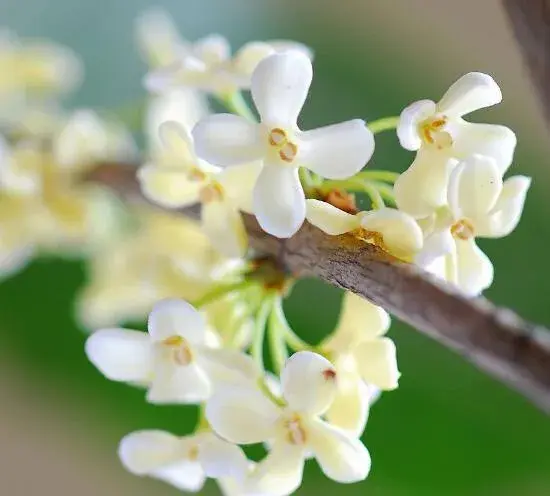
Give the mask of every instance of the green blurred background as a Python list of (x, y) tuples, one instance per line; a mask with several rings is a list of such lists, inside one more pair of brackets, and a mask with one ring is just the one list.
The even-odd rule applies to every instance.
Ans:
[[(189, 40), (215, 31), (227, 35), (235, 47), (251, 39), (293, 38), (314, 48), (316, 77), (304, 115), (304, 128), (355, 117), (370, 119), (397, 114), (408, 102), (425, 97), (437, 99), (458, 76), (473, 69), (490, 73), (501, 83), (505, 99), (501, 106), (475, 115), (474, 120), (504, 123), (517, 131), (519, 141), (514, 172), (535, 176), (522, 224), (508, 239), (480, 243), (494, 261), (497, 279), (487, 295), (497, 303), (515, 308), (525, 317), (550, 326), (550, 264), (545, 246), (550, 238), (547, 191), (550, 181), (548, 134), (532, 88), (498, 0), (349, 0), (283, 0), (267, 2), (248, 0), (176, 0), (155, 2), (170, 11)], [(153, 407), (144, 403), (142, 391), (106, 381), (86, 360), (83, 350), (85, 335), (73, 318), (74, 295), (84, 282), (84, 263), (51, 259), (39, 259), (22, 273), (0, 284), (0, 319), (3, 339), (0, 349), (0, 493), (4, 496), (168, 495), (177, 491), (156, 481), (135, 478), (122, 470), (115, 453), (121, 436), (135, 429), (160, 428), (183, 434), (191, 426), (192, 408)], [(398, 346), (402, 378), (399, 390), (386, 394), (373, 409), (365, 438), (373, 457), (373, 471), (365, 483), (349, 486), (336, 485), (323, 477), (312, 462), (299, 494), (326, 493), (384, 495), (550, 495), (550, 422), (520, 397), (478, 372), (463, 360), (396, 321), (391, 332)], [(138, 56), (132, 27), (137, 14), (153, 4), (144, 0), (3, 0), (0, 4), (0, 20), (24, 37), (47, 37), (72, 47), (82, 56), (86, 67), (85, 83), (70, 105), (115, 108), (144, 96), (140, 83), (145, 68)], [(287, 306), (289, 317), (298, 332), (316, 341), (329, 331), (336, 318), (339, 292), (312, 281), (299, 284)], [(413, 157), (400, 149), (393, 132), (379, 138), (373, 166), (403, 171)]]

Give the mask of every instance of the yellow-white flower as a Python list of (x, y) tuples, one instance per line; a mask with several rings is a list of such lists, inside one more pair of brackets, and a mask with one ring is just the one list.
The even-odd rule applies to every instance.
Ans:
[(401, 145), (408, 150), (418, 150), (418, 154), (412, 165), (400, 177), (395, 184), (395, 197), (399, 208), (418, 218), (425, 217), (445, 203), (448, 175), (458, 160), (464, 159), (475, 153), (492, 157), (503, 174), (511, 164), (516, 143), (516, 136), (510, 129), (504, 126), (466, 122), (462, 117), (470, 112), (499, 103), (502, 98), (500, 88), (489, 75), (474, 72), (467, 74), (454, 83), (438, 103), (428, 100), (423, 100), (413, 103), (402, 112), (397, 132)]
[(261, 123), (253, 123), (240, 116), (223, 114), (209, 116), (200, 121), (193, 130), (197, 154), (211, 163), (225, 167), (256, 160), (263, 161), (263, 168), (254, 188), (253, 211), (262, 227), (266, 232), (281, 238), (291, 237), (299, 228), (305, 219), (305, 195), (298, 176), (299, 165), (305, 167), (326, 178), (339, 179), (350, 177), (360, 170), (370, 158), (374, 150), (374, 138), (362, 120), (357, 119), (305, 132), (298, 128), (297, 119), (308, 93), (313, 73), (311, 61), (303, 54), (296, 50), (270, 56), (259, 64), (252, 76), (252, 96), (261, 117)]
[(248, 468), (248, 461), (240, 448), (222, 440), (210, 432), (199, 432), (195, 434), (183, 437), (178, 437), (163, 431), (151, 430), (134, 432), (122, 439), (119, 448), (119, 456), (126, 469), (135, 475), (153, 477), (168, 483), (183, 491), (196, 492), (201, 490), (207, 477), (220, 478), (221, 486), (228, 485), (239, 485), (245, 476)]
[(87, 109), (81, 109), (74, 112), (54, 139), (53, 146), (54, 159), (61, 168), (81, 171), (91, 164), (102, 160), (127, 161), (135, 157), (137, 150), (136, 146), (130, 133), (123, 127), (115, 123), (102, 120), (94, 111)]
[(423, 238), (422, 231), (415, 220), (407, 214), (398, 210), (390, 208), (385, 208), (352, 214), (347, 213), (328, 203), (312, 199), (307, 199), (306, 217), (309, 222), (329, 235), (339, 235), (348, 232), (356, 232), (361, 236), (377, 244), (396, 256), (407, 259), (412, 257), (422, 248)]
[(79, 84), (82, 78), (82, 64), (76, 55), (68, 48), (43, 40), (21, 40), (12, 32), (2, 29), (0, 33), (0, 83), (0, 98), (11, 99), (21, 97), (23, 102), (28, 95), (38, 95), (53, 94), (71, 90)]
[(172, 121), (161, 126), (161, 134), (166, 146), (173, 151), (164, 161), (146, 165), (140, 169), (138, 176), (144, 194), (153, 201), (166, 207), (172, 208), (189, 206), (199, 202), (202, 204), (201, 219), (202, 227), (216, 249), (230, 257), (239, 257), (245, 254), (249, 242), (239, 210), (250, 211), (252, 189), (261, 169), (261, 163), (250, 163), (222, 171), (200, 159), (194, 153), (193, 139), (182, 126)]
[[(503, 182), (501, 171), (493, 158), (479, 155), (473, 155), (456, 166), (450, 177), (447, 194), (448, 206), (439, 210), (432, 231), (427, 237), (423, 251), (419, 255), (417, 261), (421, 266), (435, 268), (436, 273), (443, 276), (450, 282), (456, 284), (466, 295), (475, 296), (491, 285), (493, 278), (493, 267), (491, 261), (478, 247), (475, 242), (475, 237), (498, 238), (508, 235), (517, 226), (523, 210), (526, 194), (530, 185), (530, 178), (523, 176), (514, 176)], [(442, 274), (441, 270), (442, 264), (436, 260), (443, 255), (448, 258)]]
[(334, 363), (338, 379), (336, 396), (326, 415), (329, 422), (358, 436), (363, 432), (367, 419), (370, 405), (378, 396), (380, 390), (391, 390), (397, 387), (400, 374), (398, 370), (395, 345), (392, 340), (384, 336), (390, 325), (389, 314), (381, 308), (350, 292), (345, 292), (340, 317), (335, 331), (321, 344), (321, 348)]
[(105, 329), (97, 331), (88, 338), (86, 345), (86, 352), (89, 359), (108, 379), (142, 385), (148, 387), (147, 400), (152, 403), (198, 403), (206, 400), (218, 384), (235, 384), (245, 385), (257, 378), (258, 372), (251, 358), (235, 350), (215, 349), (208, 346), (207, 327), (203, 315), (183, 300), (167, 299), (156, 304), (149, 316), (148, 323), (148, 333), (123, 329)]
[(281, 384), (285, 406), (276, 405), (259, 391), (254, 389), (232, 388), (217, 391), (207, 403), (206, 416), (214, 431), (224, 439), (237, 444), (269, 443), (270, 452), (256, 467), (250, 477), (250, 485), (260, 492), (276, 495), (288, 494), (297, 489), (301, 483), (305, 459), (311, 456), (315, 457), (324, 473), (333, 480), (345, 483), (357, 482), (366, 478), (370, 469), (370, 455), (360, 440), (325, 422), (321, 417), (331, 405), (337, 390), (338, 374), (331, 363), (319, 355), (309, 352), (298, 352), (288, 360), (281, 374)]
[(221, 35), (213, 34), (201, 39), (194, 43), (183, 43), (180, 47), (177, 60), (149, 74), (145, 80), (145, 86), (150, 92), (161, 93), (177, 87), (191, 87), (211, 92), (223, 96), (231, 95), (240, 90), (249, 88), (253, 71), (262, 60), (275, 53), (290, 50), (295, 50), (311, 58), (311, 51), (302, 44), (288, 41), (260, 42), (251, 42), (246, 44), (232, 56), (229, 41)]

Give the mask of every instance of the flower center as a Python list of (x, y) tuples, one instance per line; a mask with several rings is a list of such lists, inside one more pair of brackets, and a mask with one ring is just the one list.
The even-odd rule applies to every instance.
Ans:
[(304, 445), (306, 441), (306, 434), (305, 430), (302, 425), (299, 415), (294, 414), (284, 421), (284, 428), (286, 432), (287, 441), (294, 445)]
[(298, 148), (296, 144), (289, 140), (286, 131), (280, 128), (273, 128), (268, 135), (268, 141), (271, 147), (275, 148), (281, 160), (289, 163), (293, 162), (296, 157), (298, 152)]
[(180, 336), (174, 335), (164, 340), (162, 343), (170, 349), (172, 358), (174, 362), (178, 365), (185, 366), (189, 365), (193, 360), (193, 355), (188, 343), (184, 338)]
[(448, 121), (446, 116), (439, 116), (428, 119), (420, 124), (420, 134), (424, 142), (434, 146), (439, 149), (448, 148), (452, 146), (453, 142), (452, 136), (446, 131), (443, 130)]
[(224, 197), (224, 191), (222, 187), (219, 183), (213, 181), (209, 184), (205, 186), (200, 190), (199, 196), (201, 203), (209, 203), (215, 201), (222, 201)]
[(197, 445), (193, 445), (189, 450), (187, 456), (190, 461), (197, 461), (199, 456), (199, 448)]
[(188, 174), (188, 179), (193, 182), (200, 182), (206, 180), (207, 177), (205, 173), (197, 167), (192, 167)]
[(454, 223), (451, 227), (451, 233), (454, 238), (462, 240), (469, 240), (475, 236), (475, 232), (473, 224), (467, 219), (462, 219)]

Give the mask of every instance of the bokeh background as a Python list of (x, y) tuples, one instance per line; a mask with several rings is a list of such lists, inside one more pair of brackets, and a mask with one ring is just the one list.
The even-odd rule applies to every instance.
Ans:
[[(140, 83), (145, 68), (135, 47), (133, 25), (136, 15), (153, 4), (165, 7), (177, 20), (182, 33), (191, 40), (214, 31), (227, 35), (235, 47), (251, 39), (293, 38), (310, 45), (316, 53), (314, 85), (303, 118), (306, 128), (354, 117), (370, 119), (397, 114), (408, 102), (426, 97), (437, 99), (456, 78), (472, 69), (490, 73), (502, 84), (504, 104), (474, 116), (475, 120), (507, 124), (518, 133), (519, 143), (513, 171), (535, 177), (522, 224), (509, 238), (481, 243), (496, 265), (496, 280), (487, 295), (497, 303), (515, 308), (525, 317), (550, 326), (550, 260), (546, 252), (550, 236), (548, 192), (550, 177), (548, 129), (498, 0), (347, 0), (281, 0), (269, 2), (245, 0), (180, 0), (149, 2), (142, 0), (1, 0), (0, 21), (25, 37), (47, 37), (72, 47), (82, 56), (87, 70), (84, 85), (69, 105), (116, 108), (144, 96)], [(85, 335), (74, 320), (74, 295), (84, 280), (84, 262), (39, 258), (21, 274), (0, 283), (0, 494), (7, 496), (170, 495), (177, 491), (159, 482), (137, 478), (124, 472), (115, 454), (120, 437), (134, 429), (161, 428), (183, 434), (190, 426), (191, 408), (147, 406), (141, 391), (106, 381), (87, 361), (83, 351)], [(440, 495), (550, 495), (550, 422), (520, 397), (475, 370), (461, 359), (397, 321), (391, 333), (398, 345), (402, 377), (400, 390), (385, 395), (372, 411), (365, 438), (373, 457), (373, 472), (366, 483), (343, 487), (326, 480), (312, 463), (299, 494)], [(319, 340), (336, 320), (339, 292), (312, 281), (299, 284), (287, 306), (290, 319), (299, 333)], [(373, 166), (403, 171), (413, 157), (400, 149), (393, 132), (379, 138)]]

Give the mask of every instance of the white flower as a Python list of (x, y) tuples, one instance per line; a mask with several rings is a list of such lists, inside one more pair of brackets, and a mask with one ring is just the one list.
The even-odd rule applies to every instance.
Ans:
[(214, 431), (224, 439), (237, 444), (269, 443), (270, 452), (256, 467), (250, 478), (250, 483), (257, 491), (275, 495), (292, 493), (301, 483), (305, 459), (311, 455), (315, 457), (324, 473), (333, 480), (345, 483), (357, 482), (366, 478), (370, 469), (370, 455), (360, 440), (329, 424), (320, 418), (330, 406), (336, 393), (338, 377), (333, 365), (321, 356), (310, 352), (298, 352), (288, 360), (281, 374), (281, 386), (286, 406), (275, 405), (257, 390), (232, 388), (217, 391), (207, 404), (206, 416)]
[(137, 148), (130, 133), (125, 128), (114, 123), (102, 120), (94, 111), (87, 109), (80, 109), (73, 113), (54, 140), (53, 147), (54, 159), (61, 168), (77, 170), (96, 161), (104, 160), (127, 161), (134, 157), (137, 153)]
[(503, 182), (501, 171), (493, 159), (479, 155), (474, 155), (456, 166), (450, 177), (447, 195), (448, 207), (439, 211), (431, 234), (426, 238), (425, 247), (418, 257), (417, 262), (424, 267), (440, 267), (436, 270), (441, 276), (441, 265), (436, 260), (443, 255), (449, 258), (445, 268), (445, 278), (450, 282), (456, 284), (466, 295), (475, 296), (491, 285), (493, 278), (493, 268), (491, 260), (476, 246), (475, 237), (498, 238), (508, 235), (517, 225), (521, 216), (527, 191), (530, 185), (530, 178), (523, 176), (514, 176)]
[(397, 132), (401, 145), (408, 150), (419, 150), (417, 157), (409, 169), (402, 174), (395, 184), (395, 197), (399, 208), (418, 218), (425, 217), (445, 203), (445, 189), (450, 171), (456, 163), (456, 159), (463, 160), (475, 152), (494, 158), (502, 175), (511, 164), (516, 143), (516, 136), (509, 128), (497, 125), (472, 123), (465, 121), (462, 117), (470, 112), (499, 103), (502, 98), (500, 88), (489, 75), (474, 72), (467, 74), (454, 83), (438, 103), (428, 100), (423, 100), (413, 103), (402, 112)]
[(202, 228), (217, 250), (230, 257), (239, 257), (245, 254), (249, 242), (239, 210), (250, 211), (253, 186), (260, 172), (261, 163), (249, 163), (223, 171), (201, 160), (195, 155), (192, 137), (187, 132), (184, 127), (172, 121), (161, 126), (161, 135), (166, 147), (171, 149), (171, 154), (162, 161), (146, 165), (139, 170), (138, 177), (144, 194), (154, 202), (169, 208), (184, 207), (200, 202), (202, 206), (201, 217)]
[(321, 348), (334, 363), (338, 378), (337, 395), (326, 415), (331, 423), (358, 435), (362, 433), (366, 423), (370, 405), (378, 396), (380, 390), (391, 390), (397, 388), (400, 374), (398, 370), (395, 345), (392, 340), (384, 336), (390, 326), (390, 316), (381, 308), (350, 292), (345, 292), (339, 320), (335, 331), (320, 344)]
[(329, 235), (337, 235), (355, 231), (361, 237), (380, 246), (396, 256), (406, 259), (411, 258), (422, 248), (423, 238), (422, 231), (415, 220), (407, 214), (396, 209), (386, 208), (364, 212), (360, 212), (354, 215), (343, 211), (328, 203), (308, 198), (306, 202), (306, 217), (309, 222)]
[(193, 435), (182, 437), (178, 437), (162, 431), (139, 431), (128, 435), (121, 442), (119, 448), (119, 456), (126, 469), (137, 476), (148, 476), (162, 480), (184, 491), (197, 492), (201, 490), (207, 477), (224, 477), (226, 484), (238, 484), (245, 478), (248, 468), (248, 461), (241, 449), (220, 439), (210, 432), (199, 432)]
[(262, 228), (270, 234), (283, 238), (292, 236), (302, 224), (305, 218), (305, 195), (298, 176), (298, 167), (303, 166), (327, 178), (340, 179), (350, 177), (360, 170), (370, 158), (374, 150), (374, 138), (361, 119), (353, 120), (309, 131), (301, 131), (297, 125), (298, 115), (306, 99), (312, 78), (312, 63), (306, 56), (295, 50), (273, 55), (259, 63), (252, 77), (252, 96), (261, 117), (261, 123), (257, 124), (235, 115), (225, 114), (209, 116), (198, 123), (193, 131), (197, 154), (211, 163), (225, 167), (254, 160), (263, 160), (263, 168), (254, 189), (253, 210)]
[(291, 50), (298, 51), (311, 59), (312, 53), (308, 48), (301, 44), (288, 41), (260, 42), (251, 42), (246, 44), (232, 56), (229, 42), (221, 35), (213, 34), (201, 39), (194, 43), (185, 42), (180, 49), (178, 58), (168, 65), (150, 73), (145, 80), (145, 86), (150, 92), (161, 93), (167, 91), (172, 88), (186, 86), (200, 89), (214, 93), (223, 97), (234, 94), (238, 90), (249, 88), (252, 73), (260, 62), (267, 57), (275, 53)]
[(86, 353), (91, 362), (108, 378), (112, 380), (143, 385), (148, 388), (147, 400), (152, 403), (197, 403), (206, 400), (218, 384), (235, 383), (245, 385), (257, 378), (258, 372), (250, 357), (233, 350), (209, 348), (207, 341), (206, 324), (202, 315), (184, 300), (168, 299), (156, 304), (149, 316), (148, 325), (148, 334), (124, 329), (104, 329), (96, 332), (89, 337), (86, 344)]

